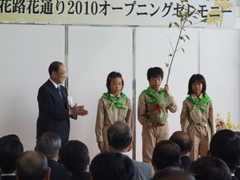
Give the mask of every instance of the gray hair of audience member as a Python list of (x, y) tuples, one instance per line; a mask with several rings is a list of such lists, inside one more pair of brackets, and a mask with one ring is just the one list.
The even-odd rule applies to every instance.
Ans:
[(26, 151), (17, 159), (16, 168), (16, 175), (19, 179), (20, 180), (45, 180), (47, 176), (48, 172), (48, 164), (47, 159), (42, 153), (35, 151)]
[(40, 152), (46, 156), (48, 160), (53, 158), (57, 156), (59, 148), (60, 148), (61, 144), (61, 139), (58, 134), (57, 134), (53, 132), (45, 132), (37, 139), (36, 146), (36, 150)]
[(134, 165), (132, 161), (128, 156), (118, 152), (112, 151), (103, 151), (105, 152), (101, 153), (94, 157), (91, 163), (90, 167), (90, 171), (92, 175), (92, 179), (95, 180), (132, 180), (134, 176)]
[(3, 173), (13, 173), (16, 169), (16, 161), (19, 156), (23, 153), (24, 149), (22, 144), (18, 136), (14, 134), (9, 134), (11, 135), (7, 135), (0, 138), (0, 166), (2, 170)]
[(231, 172), (227, 165), (224, 161), (219, 158), (215, 157), (201, 157), (195, 161), (190, 165), (189, 170), (191, 172), (194, 174), (196, 180), (230, 180), (232, 179)]
[(181, 152), (181, 153), (185, 153), (186, 155), (186, 153), (191, 152), (192, 148), (192, 140), (190, 136), (186, 133), (182, 131), (178, 131), (174, 132), (170, 138), (170, 140), (174, 141), (175, 143), (179, 145)]
[(156, 169), (157, 170), (163, 169), (167, 167), (175, 166), (176, 167), (180, 165), (180, 147), (174, 142), (170, 140), (163, 140), (158, 143), (157, 144), (154, 149), (153, 154), (152, 160), (152, 164)]
[(189, 172), (184, 170), (184, 169), (177, 167), (168, 167), (163, 169), (162, 169), (156, 172), (152, 179), (150, 180), (195, 180), (194, 176)]
[(120, 121), (116, 121), (115, 123), (108, 128), (107, 132), (107, 136), (109, 145), (116, 149), (126, 149), (130, 144), (132, 140), (132, 132), (130, 127), (127, 123)]

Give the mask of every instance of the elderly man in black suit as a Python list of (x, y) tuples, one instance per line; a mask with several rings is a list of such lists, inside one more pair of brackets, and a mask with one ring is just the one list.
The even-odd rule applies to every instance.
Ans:
[(189, 167), (193, 161), (193, 160), (189, 155), (192, 149), (192, 140), (190, 136), (186, 133), (182, 131), (175, 131), (170, 138), (170, 140), (174, 141), (175, 143), (179, 145), (181, 153), (181, 163), (180, 167), (184, 169), (184, 170), (188, 170)]
[(75, 116), (79, 115), (83, 116), (88, 114), (88, 111), (84, 109), (84, 106), (79, 106), (78, 107), (76, 103), (71, 109), (68, 103), (68, 96), (67, 89), (62, 85), (66, 77), (67, 71), (66, 73), (66, 68), (63, 63), (56, 61), (51, 63), (48, 70), (49, 70), (50, 79), (39, 88), (38, 94), (39, 116), (37, 122), (37, 138), (45, 132), (51, 131), (57, 133), (61, 138), (63, 144), (68, 141), (69, 136), (70, 126), (69, 117)]
[[(107, 136), (110, 150), (116, 151), (121, 153), (127, 156), (127, 152), (129, 152), (132, 148), (132, 132), (130, 127), (127, 123), (120, 121), (116, 121), (113, 125), (108, 128), (107, 132)], [(135, 172), (133, 180), (149, 180), (152, 176), (152, 168), (149, 164), (133, 160), (134, 168), (135, 168)]]
[(49, 176), (50, 170), (50, 169), (48, 166), (47, 159), (42, 153), (35, 151), (27, 151), (20, 155), (16, 162), (16, 175), (18, 180), (50, 180)]
[(48, 166), (51, 168), (50, 177), (51, 180), (70, 180), (70, 176), (67, 173), (62, 165), (58, 162), (59, 158), (59, 149), (61, 145), (61, 140), (59, 136), (55, 133), (51, 132), (44, 132), (37, 140), (36, 146), (35, 150), (45, 155), (48, 161)]

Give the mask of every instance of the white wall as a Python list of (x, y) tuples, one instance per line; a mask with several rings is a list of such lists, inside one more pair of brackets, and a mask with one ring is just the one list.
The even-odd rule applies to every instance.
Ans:
[[(55, 60), (64, 61), (64, 26), (22, 25), (10, 25), (0, 24), (0, 78), (1, 82), (0, 107), (0, 136), (12, 133), (19, 135), (26, 150), (33, 149), (35, 144), (36, 120), (38, 115), (37, 96), (38, 89), (48, 78), (47, 70), (50, 63)], [(77, 121), (72, 120), (70, 139), (79, 139), (88, 145), (92, 159), (98, 152), (94, 131), (98, 99), (106, 90), (105, 83), (108, 73), (114, 70), (122, 73), (125, 83), (124, 92), (132, 100), (132, 29), (127, 27), (93, 27), (71, 26), (69, 30), (69, 95), (73, 97), (74, 101), (86, 105), (90, 115), (83, 117), (79, 117)], [(183, 101), (187, 94), (187, 84), (191, 75), (199, 71), (207, 78), (207, 92), (213, 100), (215, 114), (220, 113), (225, 117), (228, 110), (232, 113), (232, 120), (236, 125), (240, 125), (239, 103), (240, 97), (238, 90), (240, 89), (239, 79), (240, 65), (240, 30), (220, 29), (202, 29), (200, 33), (200, 47), (199, 43), (199, 29), (188, 29), (187, 33), (191, 39), (184, 46), (186, 54), (179, 51), (175, 59), (169, 83), (170, 91), (177, 101), (179, 109), (175, 114), (169, 114), (170, 133), (180, 129), (179, 118)], [(166, 74), (162, 86), (166, 82), (167, 70), (164, 65), (168, 58), (168, 52), (170, 48), (168, 36), (174, 45), (178, 30), (174, 29), (162, 28), (137, 28), (136, 35), (136, 82), (137, 98), (143, 89), (149, 85), (146, 76), (147, 68), (155, 66), (161, 66)], [(137, 120), (137, 135), (136, 139), (137, 147), (137, 159), (141, 161), (141, 127)], [(200, 67), (197, 65), (200, 54)]]

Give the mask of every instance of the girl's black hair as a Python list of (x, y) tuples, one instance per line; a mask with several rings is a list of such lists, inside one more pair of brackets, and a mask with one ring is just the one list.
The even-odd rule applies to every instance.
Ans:
[(204, 76), (200, 74), (195, 74), (193, 75), (192, 75), (189, 81), (188, 88), (188, 94), (190, 94), (188, 95), (193, 94), (192, 86), (193, 82), (194, 84), (196, 80), (197, 81), (203, 85), (202, 91), (203, 95), (203, 97), (206, 93), (206, 82)]
[(112, 79), (116, 78), (117, 77), (121, 78), (122, 80), (122, 90), (124, 86), (124, 81), (122, 77), (121, 73), (113, 71), (110, 73), (109, 73), (106, 81), (106, 85), (109, 93), (111, 92), (110, 86)]
[(149, 82), (150, 78), (162, 77), (160, 78), (163, 79), (163, 74), (164, 76), (163, 70), (159, 67), (151, 67), (153, 68), (149, 68), (147, 72), (147, 77)]

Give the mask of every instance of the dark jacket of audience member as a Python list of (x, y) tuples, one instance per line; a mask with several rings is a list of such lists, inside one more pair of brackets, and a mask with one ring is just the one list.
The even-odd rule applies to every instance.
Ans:
[(187, 171), (184, 170), (184, 169), (177, 167), (169, 167), (162, 169), (156, 172), (154, 176), (151, 180), (195, 180), (195, 179), (192, 174)]
[(59, 155), (60, 159), (68, 173), (72, 176), (71, 180), (91, 180), (91, 176), (87, 168), (90, 162), (89, 153), (87, 146), (83, 143), (79, 141), (75, 140), (71, 140), (66, 143), (60, 148)]
[[(212, 138), (212, 139), (210, 143), (210, 152), (209, 154), (213, 157), (217, 157), (222, 159), (228, 166), (232, 172), (233, 173), (234, 173), (240, 161), (240, 140), (239, 138), (233, 131), (225, 129), (225, 130), (218, 131)], [(237, 177), (233, 176), (233, 180), (234, 179)]]
[(180, 167), (186, 170), (188, 170), (189, 167), (193, 161), (193, 160), (189, 155), (192, 149), (192, 140), (190, 136), (186, 133), (182, 131), (176, 131), (178, 132), (174, 132), (170, 138), (170, 140), (174, 141), (175, 143), (179, 145), (181, 153), (181, 163)]
[(19, 180), (49, 180), (49, 176), (50, 170), (48, 166), (47, 159), (42, 153), (35, 151), (27, 151), (18, 157), (16, 164), (16, 175), (18, 179)]
[[(128, 124), (121, 121), (118, 121), (108, 128), (107, 132), (107, 136), (110, 150), (116, 151), (125, 154), (127, 157), (127, 154), (125, 153), (129, 152), (132, 148), (132, 132), (130, 127)], [(134, 165), (135, 170), (135, 174), (133, 180), (149, 180), (152, 176), (152, 168), (149, 164), (132, 160)]]
[(36, 147), (36, 151), (40, 152), (45, 155), (48, 161), (48, 164), (51, 169), (50, 175), (50, 179), (53, 180), (69, 180), (70, 178), (70, 177), (67, 173), (62, 165), (58, 163), (58, 155), (59, 149), (61, 145), (61, 140), (60, 136), (53, 132), (44, 132), (37, 140)]
[(90, 165), (90, 171), (92, 175), (92, 179), (95, 180), (132, 180), (134, 176), (134, 167), (133, 163), (131, 159), (125, 155), (121, 153), (113, 151), (106, 151), (102, 153), (101, 153), (96, 156), (95, 156)]
[(2, 170), (2, 176), (3, 174), (2, 180), (16, 180), (15, 172), (16, 170), (16, 161), (19, 156), (23, 153), (23, 146), (18, 136), (11, 134), (13, 135), (2, 136), (4, 137), (0, 138), (0, 166)]
[(224, 161), (223, 162), (220, 158), (214, 157), (202, 157), (193, 162), (189, 168), (189, 171), (193, 173), (195, 177), (196, 180), (230, 180), (232, 179), (230, 170)]
[(177, 144), (170, 140), (163, 140), (156, 144), (153, 153), (152, 162), (153, 168), (154, 166), (155, 171), (166, 168), (167, 167), (176, 166), (174, 167), (179, 167), (181, 163), (180, 158), (180, 148)]

